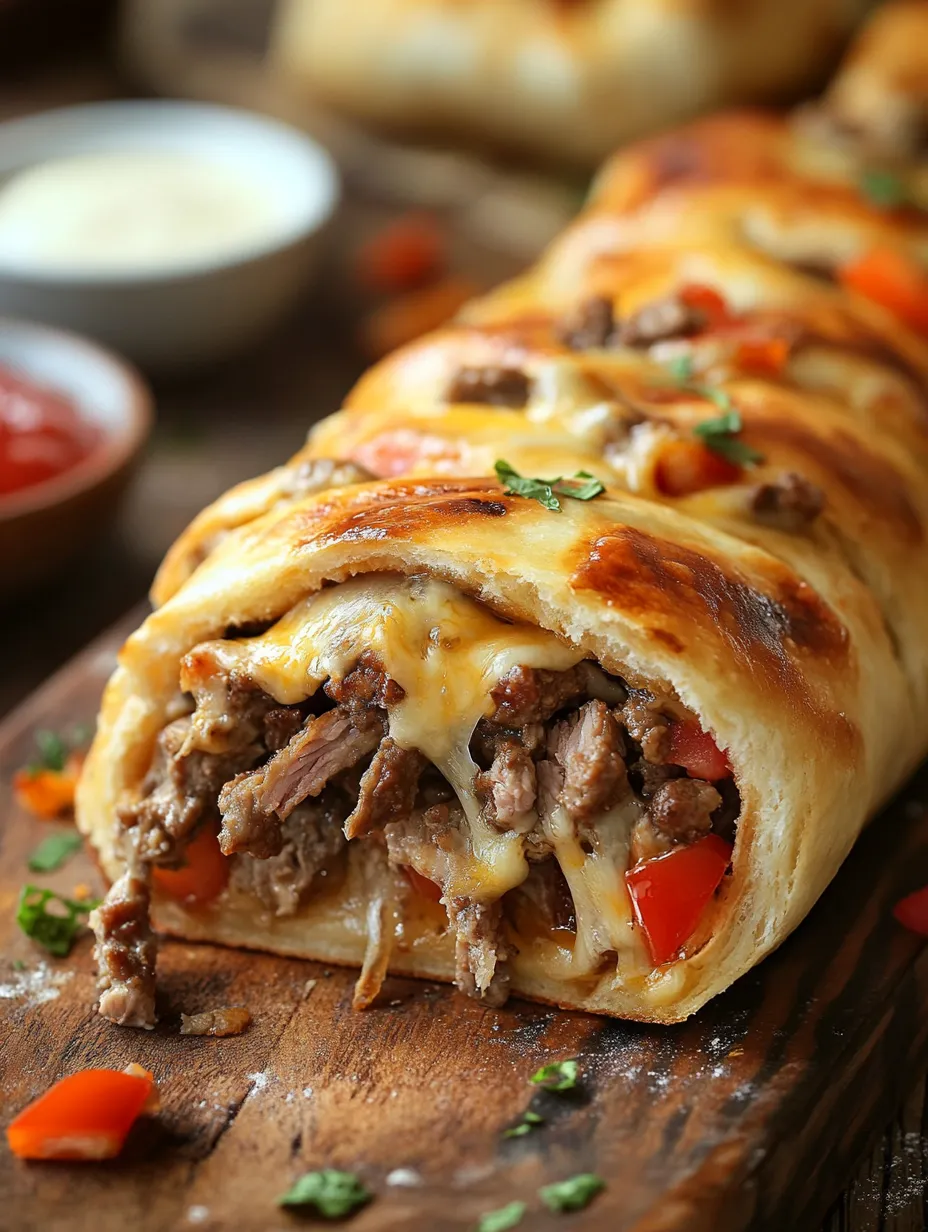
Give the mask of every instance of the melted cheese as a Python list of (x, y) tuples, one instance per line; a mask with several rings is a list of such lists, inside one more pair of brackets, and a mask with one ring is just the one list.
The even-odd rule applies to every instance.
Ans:
[(405, 699), (390, 709), (389, 733), (402, 747), (418, 749), (441, 771), (454, 790), (465, 813), (470, 831), (470, 853), (454, 861), (447, 894), (496, 898), (523, 881), (527, 873), (521, 834), (499, 831), (485, 820), (473, 785), (478, 769), (468, 749), (477, 722), (494, 711), (491, 693), (502, 677), (518, 665), (564, 671), (578, 663), (585, 656), (550, 632), (530, 625), (507, 623), (449, 585), (435, 580), (379, 574), (365, 576), (324, 590), (304, 600), (264, 635), (223, 645), (223, 664), (236, 667), (282, 704), (295, 704), (312, 695), (328, 677), (343, 678), (365, 650), (376, 655), (387, 674), (405, 690)]
[[(529, 625), (508, 623), (446, 583), (424, 578), (375, 573), (333, 586), (306, 598), (263, 635), (198, 647), (221, 672), (213, 673), (219, 682), (231, 669), (246, 676), (283, 705), (298, 704), (314, 694), (327, 679), (345, 677), (365, 650), (376, 656), (384, 671), (404, 689), (404, 700), (389, 707), (389, 734), (403, 747), (417, 749), (440, 770), (456, 794), (467, 820), (466, 842), (455, 850), (428, 848), (434, 862), (417, 870), (443, 884), (445, 896), (496, 900), (528, 876), (523, 834), (537, 821), (535, 810), (520, 831), (498, 831), (484, 816), (474, 785), (478, 769), (468, 749), (478, 721), (494, 712), (493, 689), (516, 666), (565, 671), (585, 657), (551, 632)], [(578, 930), (572, 950), (559, 946), (545, 958), (547, 966), (565, 978), (584, 978), (598, 971), (606, 954), (620, 954), (623, 971), (643, 975), (649, 968), (624, 884), (632, 829), (644, 806), (630, 799), (609, 810), (585, 828), (590, 841), (582, 845), (564, 808), (558, 804), (542, 820), (542, 827), (568, 883), (574, 903)], [(625, 691), (604, 677), (591, 676), (590, 691), (613, 705), (621, 702)], [(224, 734), (207, 725), (196, 743), (218, 749)], [(218, 700), (209, 713), (225, 710)]]

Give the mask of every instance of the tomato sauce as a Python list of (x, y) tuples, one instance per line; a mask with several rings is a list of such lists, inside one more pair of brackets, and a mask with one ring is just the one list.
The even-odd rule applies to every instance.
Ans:
[(62, 474), (84, 460), (96, 446), (100, 437), (98, 429), (81, 416), (77, 408), (67, 396), (37, 384), (11, 370), (0, 367), (0, 496), (12, 494)]

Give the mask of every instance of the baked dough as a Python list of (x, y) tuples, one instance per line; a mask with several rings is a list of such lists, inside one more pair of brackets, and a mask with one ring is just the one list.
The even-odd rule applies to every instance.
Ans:
[(561, 162), (591, 165), (620, 144), (721, 105), (793, 97), (817, 84), (865, 6), (860, 0), (742, 0), (737, 5), (719, 0), (659, 0), (355, 0), (347, 21), (344, 0), (284, 0), (278, 10), (271, 62), (299, 89), (368, 123), (392, 129), (436, 134), (459, 133)]
[[(165, 728), (183, 714), (214, 753), (235, 725), (227, 682), (244, 678), (283, 708), (316, 704), (323, 681), (338, 681), (371, 650), (413, 704), (391, 734), (402, 747), (422, 749), (453, 786), (466, 818), (441, 832), (451, 862), (409, 867), (442, 887), (449, 911), (497, 905), (528, 876), (529, 832), (488, 828), (475, 776), (467, 750), (472, 726), (492, 712), (492, 681), (516, 664), (563, 673), (590, 659), (610, 705), (627, 690), (659, 700), (667, 721), (696, 724), (728, 758), (738, 796), (730, 868), (691, 935), (669, 961), (648, 961), (620, 881), (634, 847), (625, 813), (594, 818), (585, 843), (545, 833), (577, 906), (573, 940), (512, 913), (492, 962), (506, 965), (512, 991), (557, 1004), (663, 1023), (684, 1019), (764, 957), (805, 917), (864, 826), (928, 748), (928, 316), (853, 289), (846, 272), (868, 254), (888, 250), (916, 271), (928, 248), (925, 216), (911, 206), (875, 204), (861, 188), (874, 159), (870, 143), (835, 142), (805, 120), (742, 113), (710, 119), (617, 156), (600, 175), (587, 210), (528, 274), (468, 308), (460, 321), (378, 364), (287, 466), (231, 491), (196, 520), (168, 555), (152, 592), (157, 608), (123, 648), (78, 792), (78, 818), (124, 902), (145, 895), (122, 877), (128, 862), (143, 877), (159, 854), (143, 856), (123, 818), (154, 790), (149, 775)], [(275, 914), (240, 876), (205, 904), (189, 906), (155, 886), (155, 922), (169, 933), (366, 966), (361, 985), (373, 990), (384, 970), (452, 979), (462, 942), (439, 905), (398, 885), (375, 835), (349, 841), (337, 876)], [(524, 476), (596, 475), (607, 491), (552, 508), (487, 476), (500, 458)], [(706, 431), (723, 419), (731, 469), (682, 487), (668, 484), (666, 459), (681, 448), (708, 466)], [(922, 170), (895, 164), (908, 194), (922, 193)], [(434, 623), (410, 616), (413, 604), (434, 604)], [(492, 972), (473, 969), (477, 991), (488, 991)], [(110, 1016), (151, 1025), (124, 1007)], [(192, 720), (179, 688), (198, 699)], [(632, 822), (654, 806), (636, 798)], [(391, 953), (381, 942), (402, 921)]]

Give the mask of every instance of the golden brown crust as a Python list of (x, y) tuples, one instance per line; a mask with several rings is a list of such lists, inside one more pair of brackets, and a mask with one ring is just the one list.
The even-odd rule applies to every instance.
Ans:
[[(733, 865), (707, 926), (705, 946), (647, 980), (564, 986), (527, 953), (514, 962), (514, 988), (543, 1000), (670, 1022), (692, 1012), (782, 941), (820, 895), (866, 820), (925, 752), (928, 728), (928, 344), (889, 309), (842, 285), (842, 268), (875, 249), (888, 249), (916, 267), (928, 251), (928, 222), (917, 210), (874, 205), (859, 188), (872, 156), (863, 146), (834, 145), (797, 122), (744, 113), (708, 120), (620, 155), (601, 174), (589, 208), (528, 274), (468, 308), (460, 322), (407, 347), (372, 370), (286, 467), (229, 493), (197, 519), (169, 555), (154, 588), (158, 609), (127, 643), (105, 699), (100, 729), (80, 790), (79, 815), (112, 874), (119, 870), (110, 823), (120, 792), (138, 787), (177, 686), (179, 660), (191, 648), (233, 626), (274, 620), (324, 584), (375, 571), (424, 572), (453, 584), (507, 618), (546, 628), (620, 675), (666, 687), (729, 752), (743, 802)], [(255, 922), (239, 900), (197, 919), (171, 907), (168, 926), (183, 933), (350, 961), (358, 960), (357, 902), (347, 889), (339, 900), (307, 904), (293, 920)], [(669, 490), (660, 465), (671, 446), (693, 446), (699, 428), (726, 411), (740, 416), (739, 442), (761, 454), (754, 464), (690, 490)], [(607, 484), (608, 494), (552, 512), (486, 478), (498, 457), (533, 477), (591, 471)], [(696, 287), (721, 313), (678, 336), (629, 340), (622, 331), (641, 309)], [(500, 406), (450, 398), (462, 368), (521, 372), (526, 405)], [(787, 474), (811, 490), (806, 523), (781, 523), (758, 516), (757, 493)], [(337, 456), (382, 476), (305, 495), (293, 479), (308, 463)], [(448, 976), (447, 944), (432, 931), (397, 960), (398, 969)], [(594, 326), (580, 346), (564, 322), (595, 298)], [(740, 348), (775, 341), (773, 367), (751, 368)]]

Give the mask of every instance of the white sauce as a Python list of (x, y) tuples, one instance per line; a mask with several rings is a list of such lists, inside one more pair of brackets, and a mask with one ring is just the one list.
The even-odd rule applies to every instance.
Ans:
[(227, 165), (178, 153), (140, 153), (106, 152), (51, 160), (14, 174), (0, 189), (0, 262), (46, 270), (141, 271), (197, 264), (255, 248), (274, 234), (282, 213), (268, 188)]

